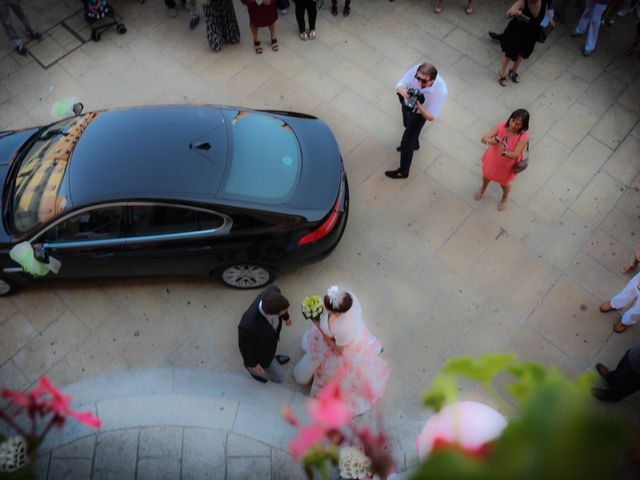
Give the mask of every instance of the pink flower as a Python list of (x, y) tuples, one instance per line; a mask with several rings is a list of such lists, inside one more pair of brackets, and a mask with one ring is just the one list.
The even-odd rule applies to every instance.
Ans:
[(66, 412), (66, 416), (74, 418), (77, 421), (92, 428), (99, 429), (101, 425), (101, 421), (98, 417), (94, 416), (91, 411), (82, 412), (78, 412), (68, 409)]
[(347, 401), (343, 396), (340, 386), (340, 378), (335, 378), (324, 387), (323, 387), (316, 398), (309, 401), (308, 405), (309, 413), (314, 423), (326, 430), (336, 429), (340, 429), (346, 425), (351, 421), (352, 415)]
[(289, 450), (294, 460), (298, 461), (302, 458), (309, 448), (320, 441), (324, 436), (324, 431), (317, 426), (313, 425), (300, 428), (298, 432), (298, 436), (291, 441), (289, 445)]
[(100, 420), (94, 416), (92, 412), (78, 412), (69, 408), (71, 397), (63, 394), (61, 391), (52, 385), (46, 376), (42, 376), (35, 388), (25, 394), (7, 389), (2, 389), (2, 396), (21, 409), (26, 408), (30, 416), (35, 420), (36, 414), (43, 417), (52, 413), (54, 416), (52, 420), (55, 425), (59, 427), (63, 426), (65, 418), (70, 417), (92, 428), (99, 428), (101, 424)]

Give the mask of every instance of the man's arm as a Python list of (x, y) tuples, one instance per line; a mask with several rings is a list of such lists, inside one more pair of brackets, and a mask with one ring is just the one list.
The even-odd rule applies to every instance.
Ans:
[(416, 101), (416, 106), (415, 111), (421, 115), (427, 120), (432, 122), (435, 118), (435, 116), (423, 106), (420, 102)]
[(255, 341), (255, 336), (249, 332), (238, 326), (239, 346), (241, 354), (243, 358), (245, 366), (252, 369), (259, 365), (253, 354), (253, 348)]
[(411, 79), (415, 74), (414, 69), (416, 67), (413, 67), (407, 71), (396, 85), (396, 92), (400, 95), (407, 101), (409, 97), (407, 91), (408, 86)]

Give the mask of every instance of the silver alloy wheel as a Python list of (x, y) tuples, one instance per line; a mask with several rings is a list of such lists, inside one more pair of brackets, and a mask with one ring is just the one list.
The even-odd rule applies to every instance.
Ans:
[(12, 286), (8, 282), (1, 278), (0, 279), (0, 296), (6, 295), (10, 293), (12, 289)]
[(257, 265), (247, 264), (240, 264), (226, 268), (222, 273), (222, 279), (226, 284), (236, 288), (242, 288), (246, 289), (251, 288), (256, 288), (267, 284), (271, 278), (271, 273), (266, 269)]

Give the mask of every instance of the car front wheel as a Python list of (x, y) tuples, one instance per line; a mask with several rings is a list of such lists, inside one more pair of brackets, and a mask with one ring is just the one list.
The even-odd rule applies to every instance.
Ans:
[(12, 281), (2, 277), (0, 277), (0, 297), (8, 296), (14, 293), (19, 289), (19, 285)]
[(248, 289), (259, 288), (269, 284), (274, 281), (276, 275), (274, 270), (267, 267), (253, 264), (236, 264), (221, 268), (218, 272), (218, 279), (223, 283), (233, 288), (244, 289)]

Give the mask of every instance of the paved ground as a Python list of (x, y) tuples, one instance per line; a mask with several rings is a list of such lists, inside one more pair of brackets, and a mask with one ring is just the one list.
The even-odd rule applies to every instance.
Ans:
[[(76, 1), (24, 0), (34, 24), (46, 34), (42, 44), (28, 44), (34, 55), (18, 57), (2, 37), (0, 41), (0, 129), (48, 123), (52, 102), (70, 95), (80, 96), (88, 110), (124, 105), (205, 102), (298, 110), (317, 115), (327, 121), (337, 135), (350, 180), (352, 208), (346, 233), (340, 247), (325, 261), (281, 276), (277, 283), (295, 304), (339, 280), (359, 294), (370, 329), (380, 337), (393, 372), (383, 406), (401, 466), (410, 465), (415, 436), (428, 414), (419, 404), (420, 393), (448, 356), (496, 351), (517, 351), (522, 357), (556, 365), (571, 375), (590, 369), (599, 360), (611, 365), (640, 337), (640, 327), (618, 335), (610, 331), (615, 315), (600, 315), (597, 305), (626, 282), (618, 267), (633, 254), (640, 230), (640, 59), (621, 56), (632, 35), (637, 19), (628, 17), (602, 30), (598, 48), (590, 58), (580, 56), (581, 44), (560, 26), (525, 64), (520, 85), (499, 86), (496, 80), (500, 49), (485, 36), (490, 28), (502, 28), (506, 1), (477, 1), (472, 16), (465, 16), (462, 3), (451, 0), (437, 17), (430, 2), (419, 0), (356, 0), (350, 18), (332, 17), (326, 8), (319, 16), (317, 40), (300, 42), (292, 13), (278, 21), (281, 51), (253, 54), (244, 6), (236, 4), (243, 42), (215, 54), (207, 48), (203, 26), (190, 33), (186, 11), (170, 19), (161, 2), (113, 2), (127, 22), (128, 33), (107, 32), (99, 43), (89, 42)], [(0, 385), (27, 389), (42, 373), (73, 391), (73, 385), (97, 376), (160, 367), (245, 377), (235, 339), (237, 318), (256, 293), (231, 291), (205, 279), (159, 279), (53, 286), (27, 290), (12, 298), (0, 300)], [(401, 120), (393, 86), (409, 66), (423, 60), (434, 61), (449, 85), (450, 95), (439, 121), (425, 129), (409, 180), (388, 180), (382, 172), (397, 165)], [(472, 197), (480, 182), (480, 135), (519, 106), (532, 112), (531, 167), (514, 181), (511, 204), (505, 212), (496, 212), (500, 191), (493, 185), (479, 204)], [(281, 350), (296, 359), (302, 354), (297, 343), (306, 323), (299, 315), (284, 333)], [(624, 415), (640, 418), (637, 395), (617, 407)], [(241, 403), (264, 387), (250, 382), (234, 401)], [(147, 432), (129, 424), (119, 435), (140, 438), (140, 449)], [(176, 426), (167, 437), (187, 436), (186, 424), (175, 425), (168, 419), (160, 424)], [(264, 442), (273, 451), (285, 448), (285, 436)], [(287, 384), (284, 404), (305, 391)], [(465, 398), (483, 398), (474, 388), (464, 388)], [(228, 445), (235, 427), (224, 429)], [(288, 427), (275, 422), (270, 427), (285, 432)], [(206, 435), (224, 435), (213, 427)], [(259, 440), (259, 434), (238, 433)], [(136, 395), (122, 391), (122, 399)]]

